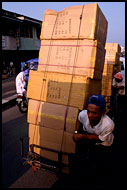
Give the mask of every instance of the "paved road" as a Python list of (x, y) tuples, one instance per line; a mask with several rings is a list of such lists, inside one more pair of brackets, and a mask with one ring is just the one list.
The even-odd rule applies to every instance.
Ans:
[(2, 80), (2, 99), (4, 99), (13, 95), (16, 94), (15, 80), (15, 76), (11, 77), (7, 79)]
[[(27, 114), (21, 114), (19, 111), (17, 106), (14, 106), (2, 112), (2, 186), (5, 188), (25, 188), (23, 187), (29, 188), (33, 188), (31, 187), (38, 188), (44, 188), (52, 186), (58, 179), (56, 175), (45, 171), (37, 171), (35, 174), (33, 171), (27, 164), (27, 166), (23, 166), (24, 161), (21, 156), (20, 150), (20, 137), (28, 137), (28, 125), (26, 119), (27, 121)], [(24, 145), (26, 153), (28, 150), (28, 138), (25, 138)]]
[(15, 76), (2, 80), (2, 110), (3, 110), (11, 106), (12, 105), (13, 105), (17, 102), (15, 101), (17, 96), (16, 93), (15, 80)]

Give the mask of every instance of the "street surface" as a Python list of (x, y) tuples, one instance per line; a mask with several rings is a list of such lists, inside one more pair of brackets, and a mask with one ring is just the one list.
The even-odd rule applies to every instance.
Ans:
[(56, 175), (51, 173), (47, 171), (38, 170), (38, 171), (34, 173), (31, 167), (27, 165), (23, 166), (24, 161), (21, 156), (20, 138), (23, 137), (27, 137), (24, 141), (24, 149), (26, 153), (28, 150), (28, 125), (26, 119), (27, 114), (24, 114), (20, 113), (17, 106), (13, 106), (15, 107), (10, 108), (3, 112), (2, 113), (2, 187), (7, 188), (45, 188), (49, 187), (55, 183), (57, 179), (58, 179)]
[(7, 78), (9, 79), (2, 80), (2, 99), (4, 99), (13, 95), (16, 94), (15, 78), (15, 77), (14, 75), (13, 77)]

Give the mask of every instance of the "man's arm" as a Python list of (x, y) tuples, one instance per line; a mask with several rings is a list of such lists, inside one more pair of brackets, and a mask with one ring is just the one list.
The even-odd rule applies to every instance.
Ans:
[(81, 124), (79, 120), (77, 119), (75, 131), (77, 131), (78, 132)]
[(75, 142), (83, 139), (94, 140), (98, 140), (96, 141), (100, 140), (98, 136), (99, 135), (94, 134), (90, 134), (86, 132), (86, 134), (83, 133), (83, 134), (79, 132), (81, 130), (79, 130), (81, 126), (82, 123), (77, 119), (76, 128), (76, 134), (73, 135), (73, 139)]
[(99, 135), (93, 134), (83, 134), (77, 133), (79, 134), (75, 134), (74, 133), (73, 138), (75, 142), (83, 139), (94, 140), (100, 140), (98, 136)]

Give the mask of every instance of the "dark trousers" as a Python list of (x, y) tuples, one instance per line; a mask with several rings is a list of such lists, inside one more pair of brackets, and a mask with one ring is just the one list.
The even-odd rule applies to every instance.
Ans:
[(125, 95), (118, 95), (118, 99), (117, 97), (118, 101), (117, 100), (118, 104), (118, 112), (125, 114), (123, 113), (126, 112), (127, 114), (127, 109), (126, 105), (127, 107), (126, 103), (126, 99)]
[(110, 154), (111, 156), (111, 151), (112, 147), (108, 147), (101, 145), (96, 145), (96, 141), (94, 140), (90, 140), (84, 139), (77, 142), (76, 143), (76, 154), (72, 156), (70, 161), (71, 165), (71, 170), (73, 174), (76, 173), (83, 175), (83, 176), (88, 175), (93, 175), (97, 174), (98, 175), (102, 175), (108, 173), (109, 170), (111, 170), (111, 159)]

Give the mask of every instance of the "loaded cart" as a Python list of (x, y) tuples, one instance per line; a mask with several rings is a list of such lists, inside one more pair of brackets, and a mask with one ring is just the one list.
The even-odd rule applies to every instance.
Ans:
[[(24, 161), (23, 165), (27, 165), (27, 164), (32, 166), (34, 172), (38, 170), (39, 169), (46, 170), (50, 172), (57, 173), (55, 174), (59, 175), (63, 173), (64, 173), (68, 174), (70, 169), (70, 158), (75, 154), (73, 153), (68, 153), (60, 151), (55, 150), (50, 148), (42, 147), (38, 145), (32, 144), (29, 145), (29, 149), (30, 151), (26, 153), (24, 151), (24, 138), (20, 138), (21, 146), (21, 155), (25, 161)], [(57, 154), (58, 160), (58, 161), (51, 160), (41, 156), (34, 151), (35, 148), (37, 148), (41, 150), (43, 150)], [(62, 156), (64, 155), (68, 156), (68, 164), (62, 163)]]
[[(101, 82), (105, 56), (105, 45), (107, 33), (107, 27), (108, 23), (97, 3), (85, 5), (75, 6), (66, 8), (59, 12), (52, 10), (45, 10), (44, 18), (40, 37), (41, 43), (39, 54), (38, 69), (37, 71), (30, 70), (27, 92), (27, 98), (29, 99), (28, 108), (27, 121), (29, 124), (29, 151), (26, 157), (26, 163), (31, 164), (34, 170), (42, 168), (58, 172), (65, 172), (65, 169), (69, 170), (70, 164), (70, 157), (75, 154), (75, 143), (73, 139), (73, 135), (75, 130), (79, 111), (85, 109), (87, 105), (89, 97), (94, 94), (101, 94)], [(23, 139), (21, 140), (22, 149), (23, 151)]]

